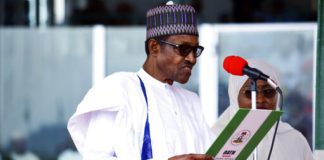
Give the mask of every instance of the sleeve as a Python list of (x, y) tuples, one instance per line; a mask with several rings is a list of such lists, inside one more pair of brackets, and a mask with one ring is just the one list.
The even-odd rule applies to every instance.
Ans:
[(114, 128), (114, 123), (117, 112), (97, 111), (96, 112), (92, 112), (84, 144), (83, 156), (84, 160), (90, 160), (94, 159), (99, 160), (113, 160), (117, 159), (115, 156), (115, 154), (112, 143), (114, 138), (113, 132)]
[(124, 105), (125, 95), (123, 95), (123, 91), (118, 84), (120, 84), (108, 79), (108, 81), (92, 88), (89, 91), (79, 105), (78, 104), (77, 110), (74, 114), (69, 120), (67, 127), (75, 145), (85, 160), (90, 159), (108, 159), (108, 157), (112, 157), (114, 155), (112, 147), (112, 143), (111, 139), (113, 138), (112, 134), (114, 133), (113, 128), (116, 116)]
[(120, 159), (137, 159), (139, 148), (134, 139), (135, 137), (134, 132), (132, 115), (133, 111), (130, 107), (130, 92), (135, 89), (131, 88), (131, 87), (135, 86), (126, 75), (116, 75), (107, 78), (101, 83), (91, 88), (78, 106), (77, 110), (69, 120), (68, 125), (68, 130), (76, 147), (81, 154), (84, 160), (99, 160), (116, 159), (117, 156)]

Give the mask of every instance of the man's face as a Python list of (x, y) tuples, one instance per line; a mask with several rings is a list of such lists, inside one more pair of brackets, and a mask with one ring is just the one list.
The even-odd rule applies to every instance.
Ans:
[[(157, 57), (156, 61), (156, 65), (161, 75), (167, 79), (167, 80), (176, 81), (183, 84), (187, 82), (188, 81), (192, 71), (193, 66), (196, 64), (196, 57), (195, 57), (193, 52), (191, 52), (186, 56), (181, 55), (179, 49), (171, 45), (163, 43), (160, 43), (161, 47), (160, 53)], [(166, 41), (166, 42), (178, 45), (180, 45), (184, 44), (192, 46), (198, 46), (198, 38), (197, 36), (189, 35), (171, 35)]]
[[(277, 94), (275, 90), (266, 82), (261, 80), (257, 80), (257, 90), (256, 103), (257, 109), (263, 109), (274, 110), (276, 107), (277, 98)], [(244, 84), (240, 90), (239, 92), (238, 99), (239, 106), (242, 108), (251, 108), (252, 105), (251, 100), (251, 79), (248, 79)]]

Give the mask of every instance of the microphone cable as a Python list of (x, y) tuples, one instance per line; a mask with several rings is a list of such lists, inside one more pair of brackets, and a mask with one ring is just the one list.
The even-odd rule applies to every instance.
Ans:
[[(267, 160), (271, 160), (270, 159), (272, 153), (272, 151), (274, 144), (275, 140), (277, 131), (279, 125), (280, 119), (279, 119), (276, 124), (275, 129), (272, 140), (271, 144), (270, 149)], [(280, 95), (279, 108), (282, 112), (283, 104), (283, 97), (282, 90), (278, 87), (277, 86), (276, 90), (279, 94)]]

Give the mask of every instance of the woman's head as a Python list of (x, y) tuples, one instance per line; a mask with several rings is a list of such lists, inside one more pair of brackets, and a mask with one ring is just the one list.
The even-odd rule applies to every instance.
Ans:
[[(273, 110), (276, 108), (277, 98), (278, 97), (275, 89), (274, 89), (266, 82), (261, 80), (257, 80), (257, 88), (256, 101), (256, 105), (257, 109), (264, 109)], [(251, 108), (252, 104), (251, 99), (251, 85), (252, 81), (250, 78), (246, 80), (246, 81), (241, 88), (238, 95), (238, 103), (239, 107), (244, 108)]]
[[(252, 80), (250, 79), (246, 76), (235, 76), (231, 75), (229, 79), (229, 91), (228, 89), (230, 100), (230, 105), (232, 106), (244, 108), (251, 108), (251, 91), (250, 89)], [(257, 80), (257, 108), (260, 109), (275, 109), (277, 106), (278, 95), (277, 95), (275, 90), (271, 88), (271, 86), (266, 82), (261, 80)], [(254, 59), (249, 59), (248, 62), (250, 67), (256, 68), (266, 74), (279, 85), (279, 75), (278, 73), (272, 66), (265, 62), (260, 60)]]

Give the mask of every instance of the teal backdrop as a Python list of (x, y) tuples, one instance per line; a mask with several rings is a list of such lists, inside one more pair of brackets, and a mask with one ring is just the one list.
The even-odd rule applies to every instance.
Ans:
[(324, 55), (323, 57), (324, 49), (324, 35), (323, 31), (324, 23), (323, 25), (324, 19), (324, 0), (318, 0), (318, 30), (317, 45), (316, 66), (316, 88), (315, 115), (315, 150), (324, 150), (324, 115), (324, 84)]

